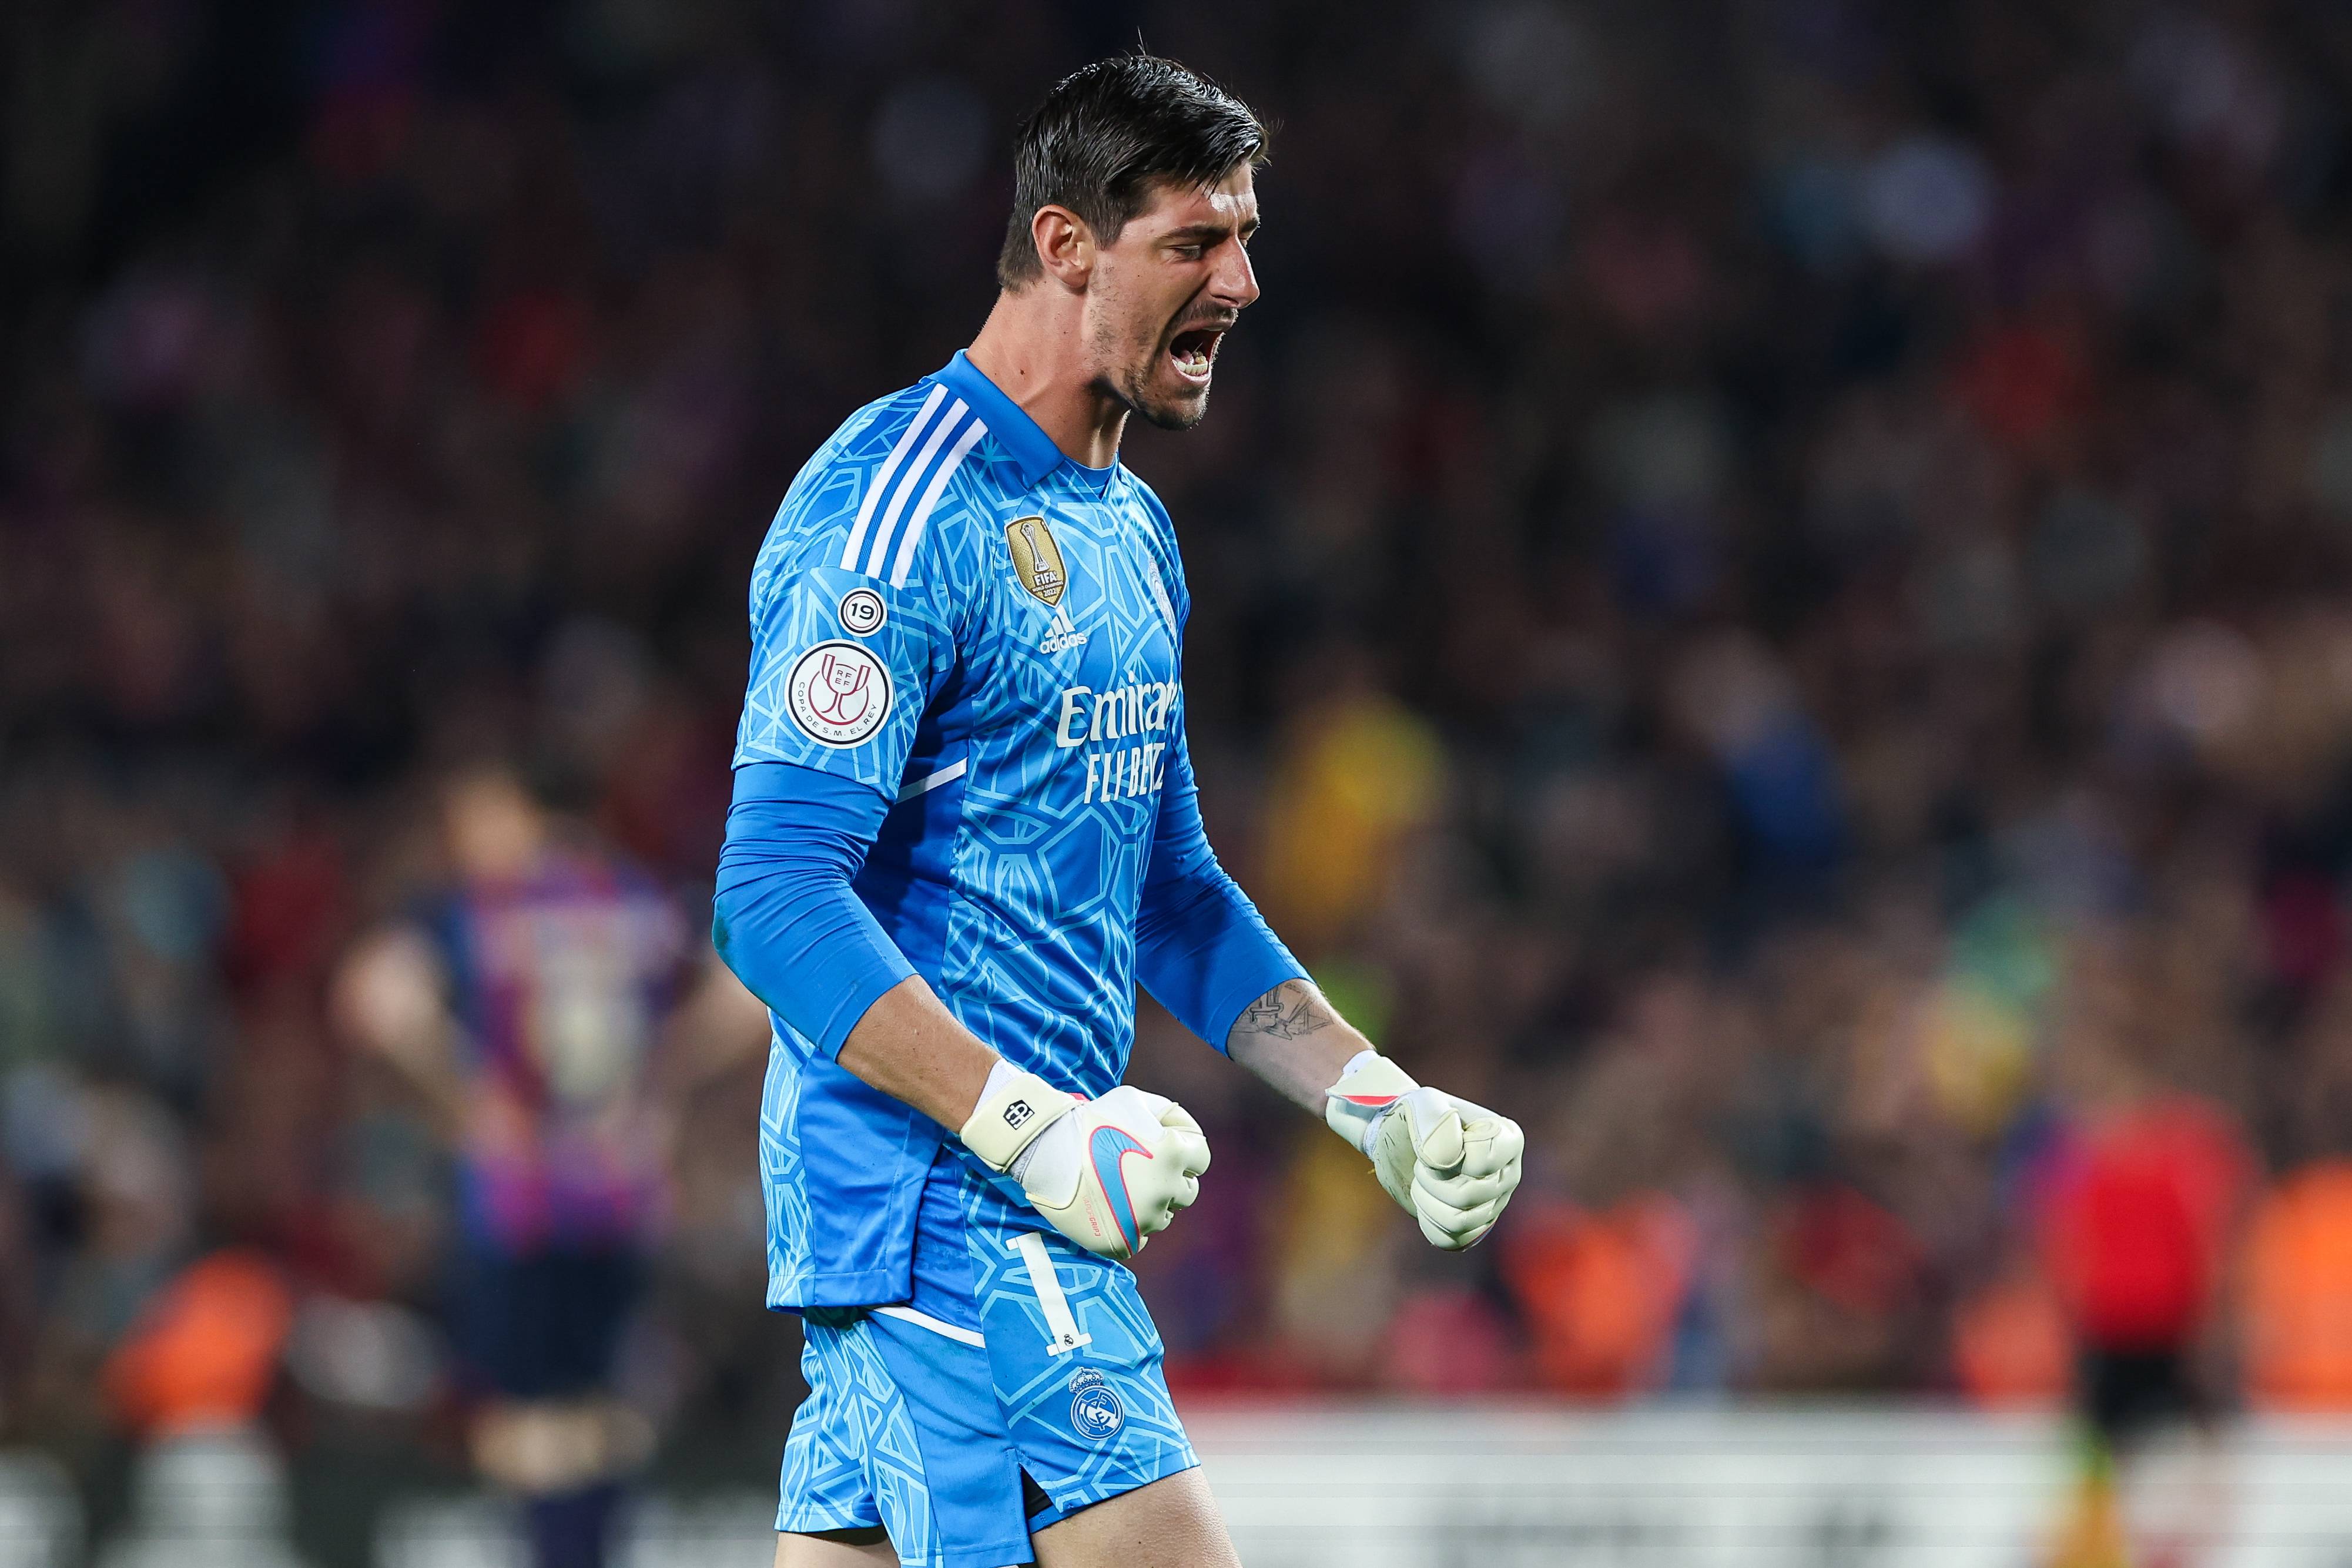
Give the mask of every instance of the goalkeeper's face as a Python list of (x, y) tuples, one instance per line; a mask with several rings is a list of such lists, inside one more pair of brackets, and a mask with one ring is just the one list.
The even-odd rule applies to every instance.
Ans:
[(1093, 384), (1156, 426), (1189, 429), (1205, 416), (1216, 357), (1223, 337), (1259, 292), (1246, 246), (1259, 225), (1252, 167), (1244, 162), (1213, 187), (1160, 189), (1151, 207), (1128, 223), (1111, 244), (1100, 246), (1087, 286), (1086, 336)]

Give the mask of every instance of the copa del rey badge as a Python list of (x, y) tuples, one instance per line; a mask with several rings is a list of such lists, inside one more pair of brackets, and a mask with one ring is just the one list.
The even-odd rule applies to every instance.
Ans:
[(795, 723), (821, 744), (838, 749), (856, 745), (874, 734), (887, 715), (893, 693), (888, 671), (870, 651), (856, 643), (835, 640), (818, 644), (801, 656), (791, 669), (786, 685), (787, 704)]
[(1026, 591), (1048, 606), (1057, 605), (1067, 584), (1066, 570), (1057, 544), (1042, 515), (1019, 518), (1005, 525), (1007, 542), (1019, 581)]

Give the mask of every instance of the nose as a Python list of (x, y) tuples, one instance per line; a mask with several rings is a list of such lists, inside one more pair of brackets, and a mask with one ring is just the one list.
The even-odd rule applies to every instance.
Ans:
[(1247, 249), (1236, 237), (1225, 240), (1211, 285), (1210, 293), (1219, 304), (1235, 310), (1244, 308), (1259, 297), (1260, 290)]

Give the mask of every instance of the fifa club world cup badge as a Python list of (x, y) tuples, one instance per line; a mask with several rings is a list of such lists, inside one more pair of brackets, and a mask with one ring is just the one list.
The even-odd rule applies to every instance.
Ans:
[(1016, 574), (1024, 589), (1047, 606), (1057, 605), (1067, 585), (1066, 569), (1056, 542), (1042, 515), (1017, 519), (1006, 524), (1005, 532)]
[(844, 749), (863, 742), (881, 726), (892, 699), (891, 681), (887, 668), (863, 646), (835, 639), (816, 645), (803, 655), (793, 667), (786, 682), (787, 705), (796, 724), (820, 744)]
[(1071, 1423), (1079, 1435), (1096, 1442), (1103, 1442), (1117, 1433), (1124, 1424), (1124, 1408), (1115, 1390), (1109, 1386), (1098, 1371), (1083, 1368), (1073, 1374), (1069, 1385), (1072, 1393)]

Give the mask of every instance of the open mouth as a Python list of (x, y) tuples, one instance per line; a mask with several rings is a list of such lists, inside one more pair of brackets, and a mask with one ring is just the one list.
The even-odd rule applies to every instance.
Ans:
[(1179, 332), (1171, 341), (1169, 355), (1179, 375), (1189, 382), (1204, 385), (1208, 384), (1225, 327), (1192, 329)]

